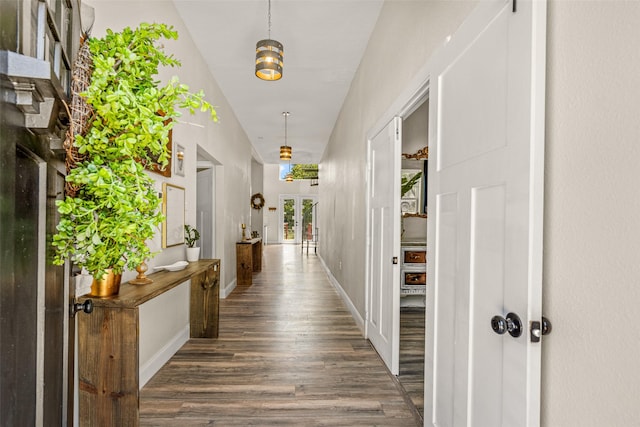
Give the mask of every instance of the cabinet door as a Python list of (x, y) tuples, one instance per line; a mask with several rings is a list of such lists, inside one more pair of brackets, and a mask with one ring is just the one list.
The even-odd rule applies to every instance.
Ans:
[(218, 336), (218, 315), (219, 293), (219, 271), (218, 264), (215, 264), (205, 272), (192, 277), (191, 282), (190, 332), (191, 338), (214, 338)]

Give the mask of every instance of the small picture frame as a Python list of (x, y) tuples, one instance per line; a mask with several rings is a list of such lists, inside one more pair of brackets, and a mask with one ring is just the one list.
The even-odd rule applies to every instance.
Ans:
[(175, 145), (175, 149), (173, 153), (173, 157), (174, 171), (175, 174), (181, 176), (185, 176), (185, 150), (183, 146), (176, 143)]

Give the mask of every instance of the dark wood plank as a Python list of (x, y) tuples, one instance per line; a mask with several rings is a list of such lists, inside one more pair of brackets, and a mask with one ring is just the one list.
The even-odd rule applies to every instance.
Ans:
[(97, 426), (102, 425), (138, 426), (138, 310), (127, 308), (116, 309), (96, 306), (91, 316), (78, 316), (78, 333), (81, 338), (78, 343), (79, 385), (79, 412), (83, 425)]
[(425, 309), (418, 307), (407, 307), (401, 309), (400, 316), (400, 328), (401, 332), (400, 341), (400, 369), (398, 378), (401, 385), (408, 395), (422, 418), (424, 414), (424, 368), (425, 346)]
[(153, 283), (145, 285), (133, 285), (128, 282), (121, 284), (118, 294), (112, 297), (98, 298), (87, 295), (79, 298), (79, 303), (87, 299), (92, 299), (94, 306), (115, 307), (124, 307), (129, 308), (136, 307), (173, 288), (186, 281), (193, 275), (199, 274), (214, 266), (219, 260), (210, 260), (201, 260), (190, 263), (182, 270), (173, 272), (164, 270), (146, 276), (153, 280)]
[(192, 339), (142, 388), (140, 404), (141, 426), (364, 426), (412, 426), (419, 425), (402, 392), (369, 342), (363, 338), (351, 315), (330, 283), (317, 257), (300, 254), (299, 247), (291, 245), (271, 245), (264, 247), (262, 272), (254, 274), (252, 286), (239, 287), (228, 297), (220, 302), (220, 329), (218, 339)]

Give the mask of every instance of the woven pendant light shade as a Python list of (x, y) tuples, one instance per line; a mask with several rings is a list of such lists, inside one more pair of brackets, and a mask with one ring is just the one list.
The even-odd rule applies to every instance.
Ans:
[(256, 45), (255, 75), (262, 80), (271, 81), (275, 81), (282, 78), (283, 70), (283, 45), (278, 41), (271, 39), (271, 0), (268, 0), (268, 38), (258, 41)]
[(285, 145), (280, 147), (280, 159), (283, 160), (290, 160), (292, 155), (292, 150), (290, 146)]
[(288, 128), (287, 123), (287, 119), (290, 114), (289, 112), (283, 112), (282, 115), (284, 116), (285, 122), (285, 128), (284, 145), (280, 147), (280, 160), (288, 161), (290, 162), (292, 155), (292, 148), (287, 143), (287, 130)]
[(259, 40), (256, 46), (256, 56), (255, 75), (262, 80), (275, 81), (282, 78), (283, 68), (283, 45), (277, 41), (269, 39)]

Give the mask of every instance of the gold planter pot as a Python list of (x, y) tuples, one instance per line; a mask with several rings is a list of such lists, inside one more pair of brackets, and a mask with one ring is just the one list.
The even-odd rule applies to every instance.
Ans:
[(121, 281), (121, 274), (114, 274), (112, 269), (107, 269), (105, 273), (102, 278), (98, 280), (94, 278), (91, 288), (91, 296), (96, 297), (106, 297), (116, 295), (118, 294)]

